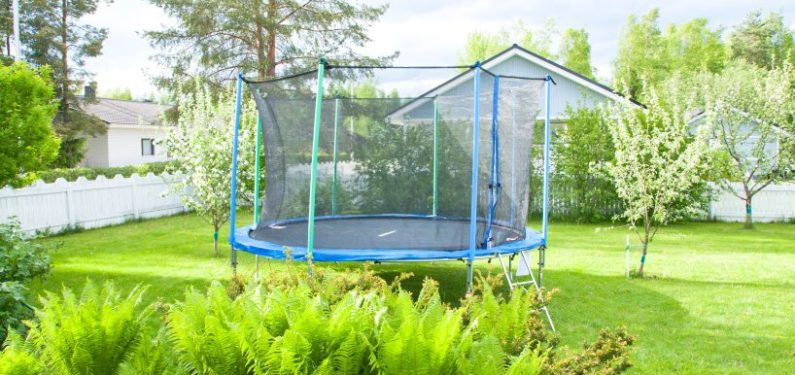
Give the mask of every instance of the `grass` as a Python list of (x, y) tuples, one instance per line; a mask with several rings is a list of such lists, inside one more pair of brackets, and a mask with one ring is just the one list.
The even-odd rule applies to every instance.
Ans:
[[(545, 285), (559, 289), (550, 308), (564, 344), (577, 348), (584, 340), (592, 340), (600, 328), (624, 325), (638, 338), (632, 359), (635, 366), (631, 372), (647, 374), (666, 373), (718, 374), (737, 373), (795, 373), (795, 224), (760, 224), (753, 230), (742, 230), (739, 223), (688, 223), (663, 228), (651, 248), (646, 270), (656, 277), (630, 280), (623, 277), (625, 229), (608, 225), (580, 225), (555, 223), (551, 226)], [(212, 257), (212, 237), (210, 227), (196, 216), (188, 215), (146, 221), (48, 238), (43, 242), (60, 244), (60, 248), (52, 252), (53, 270), (49, 278), (31, 284), (32, 293), (58, 290), (62, 285), (78, 289), (88, 277), (96, 281), (112, 280), (119, 286), (128, 288), (140, 283), (149, 284), (148, 299), (168, 302), (181, 297), (186, 286), (203, 287), (213, 280), (227, 280), (230, 274), (227, 257)], [(403, 285), (417, 289), (425, 276), (440, 281), (443, 298), (453, 303), (464, 294), (464, 263), (452, 262), (378, 264), (373, 266), (382, 276), (390, 278), (402, 272), (413, 272), (416, 276)], [(240, 273), (253, 273), (253, 255), (239, 253)], [(261, 260), (261, 268), (277, 271), (285, 266), (281, 262)], [(497, 272), (497, 265), (479, 261), (478, 270)], [(320, 265), (337, 269), (361, 267), (361, 263)], [(634, 266), (638, 257), (635, 252), (631, 260)]]

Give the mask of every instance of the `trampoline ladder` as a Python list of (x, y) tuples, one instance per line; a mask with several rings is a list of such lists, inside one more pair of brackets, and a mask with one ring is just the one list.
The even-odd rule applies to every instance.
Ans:
[(514, 276), (512, 269), (512, 256), (509, 255), (507, 265), (503, 258), (503, 254), (498, 253), (497, 257), (502, 268), (510, 290), (512, 290), (518, 287), (528, 290), (528, 286), (531, 285), (535, 288), (538, 297), (542, 304), (540, 308), (545, 314), (551, 329), (554, 333), (556, 331), (548, 306), (544, 298), (543, 294), (531, 267), (525, 251), (518, 252), (520, 265), (523, 265), (528, 271), (529, 279), (521, 280), (517, 280), (518, 276)]

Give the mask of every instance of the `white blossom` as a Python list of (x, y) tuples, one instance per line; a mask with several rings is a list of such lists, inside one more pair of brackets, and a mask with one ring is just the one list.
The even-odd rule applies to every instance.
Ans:
[[(202, 87), (194, 93), (185, 93), (177, 96), (175, 107), (178, 111), (178, 119), (171, 127), (163, 142), (169, 156), (177, 161), (179, 170), (185, 173), (185, 178), (172, 183), (172, 190), (180, 194), (184, 202), (189, 208), (207, 219), (214, 229), (216, 255), (218, 255), (217, 233), (220, 227), (230, 219), (230, 204), (232, 150), (234, 130), (235, 96), (234, 90), (223, 91), (218, 99), (214, 99), (206, 87)], [(245, 100), (242, 105), (239, 135), (238, 176), (238, 195), (244, 204), (250, 200), (247, 190), (254, 182), (254, 158), (257, 114), (252, 100)]]

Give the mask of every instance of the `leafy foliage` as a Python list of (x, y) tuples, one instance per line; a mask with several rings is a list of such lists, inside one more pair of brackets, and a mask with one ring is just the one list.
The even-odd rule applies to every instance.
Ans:
[(43, 373), (43, 363), (34, 355), (24, 349), (24, 345), (20, 345), (21, 339), (12, 333), (11, 344), (6, 346), (0, 355), (0, 375), (39, 375)]
[(37, 71), (30, 68), (24, 63), (18, 62), (8, 67), (0, 65), (0, 85), (3, 89), (0, 93), (0, 151), (0, 187), (21, 182), (19, 178), (21, 174), (42, 169), (48, 165), (56, 156), (59, 143), (52, 130), (51, 123), (57, 107), (53, 102), (54, 96), (49, 68), (45, 67)]
[[(738, 61), (719, 74), (704, 74), (697, 78), (704, 91), (704, 113), (701, 121), (709, 128), (711, 145), (724, 155), (722, 187), (744, 201), (746, 208), (746, 228), (752, 228), (752, 202), (754, 195), (776, 181), (782, 180), (795, 166), (795, 156), (792, 152), (794, 144), (790, 135), (795, 129), (795, 92), (791, 87), (789, 81), (791, 66), (787, 65), (769, 70)], [(740, 182), (742, 190), (731, 185), (736, 182)]]
[(63, 178), (67, 181), (74, 181), (81, 177), (91, 180), (95, 179), (99, 176), (104, 176), (111, 179), (117, 175), (128, 177), (135, 173), (142, 176), (151, 173), (158, 175), (163, 174), (166, 170), (179, 171), (179, 165), (173, 161), (167, 161), (165, 162), (155, 162), (137, 165), (118, 167), (96, 168), (81, 167), (71, 168), (54, 168), (36, 172), (28, 173), (24, 178), (26, 182), (32, 182), (39, 179), (47, 183), (51, 183), (59, 178)]
[(725, 66), (727, 58), (725, 43), (722, 41), (722, 29), (710, 29), (706, 19), (697, 18), (680, 25), (670, 25), (664, 32), (659, 23), (659, 9), (655, 8), (643, 16), (630, 15), (623, 29), (618, 52), (614, 65), (615, 72), (614, 77), (615, 86), (621, 89), (632, 98), (640, 99), (647, 94), (645, 90), (655, 86), (676, 72), (687, 73), (702, 71), (718, 71)]
[(74, 93), (83, 80), (91, 75), (83, 69), (86, 58), (95, 57), (101, 54), (103, 42), (107, 37), (107, 30), (80, 22), (82, 18), (95, 12), (101, 0), (66, 0), (64, 1), (35, 1), (21, 2), (21, 40), (25, 47), (23, 51), (26, 60), (39, 66), (51, 66), (59, 103), (57, 113), (53, 123), (55, 131), (61, 139), (59, 152), (54, 164), (59, 167), (73, 167), (83, 158), (84, 152), (85, 137), (104, 133), (107, 125), (101, 120), (82, 111), (81, 102)]
[(163, 327), (153, 335), (143, 325), (155, 308), (140, 305), (142, 289), (136, 288), (127, 296), (122, 296), (109, 284), (99, 291), (89, 283), (79, 297), (65, 289), (60, 298), (49, 293), (26, 340), (15, 335), (0, 356), (0, 374), (26, 369), (43, 374), (286, 374), (394, 374), (398, 373), (439, 374), (559, 374), (584, 373), (617, 374), (628, 368), (627, 351), (634, 340), (622, 330), (603, 332), (599, 340), (578, 354), (562, 353), (558, 359), (555, 354), (557, 337), (545, 330), (535, 308), (537, 301), (528, 293), (518, 292), (507, 298), (496, 294), (483, 278), (477, 295), (464, 300), (461, 307), (451, 307), (441, 302), (436, 281), (426, 280), (417, 297), (400, 287), (400, 282), (411, 275), (402, 275), (389, 285), (368, 270), (339, 273), (319, 269), (314, 280), (290, 263), (286, 272), (267, 274), (261, 283), (248, 285), (243, 293), (231, 299), (222, 285), (215, 283), (204, 293), (188, 288), (183, 300), (172, 305), (160, 305)]
[(589, 108), (583, 104), (576, 109), (570, 107), (566, 108), (567, 126), (557, 133), (558, 139), (553, 144), (556, 159), (553, 179), (555, 185), (565, 186), (569, 190), (568, 194), (553, 195), (553, 200), (567, 200), (567, 217), (577, 222), (593, 222), (610, 218), (614, 213), (604, 209), (618, 200), (613, 181), (591, 169), (594, 164), (609, 162), (614, 159), (614, 148), (609, 129), (607, 115), (601, 107)]
[[(602, 170), (612, 179), (616, 187), (618, 197), (622, 200), (624, 209), (619, 217), (626, 219), (630, 226), (638, 235), (644, 248), (637, 274), (642, 275), (648, 247), (659, 227), (673, 221), (696, 214), (700, 208), (698, 196), (693, 194), (703, 183), (703, 177), (709, 169), (709, 154), (702, 128), (692, 137), (686, 114), (692, 111), (692, 98), (669, 94), (664, 100), (656, 89), (649, 89), (650, 93), (646, 101), (647, 108), (640, 109), (627, 100), (620, 101), (610, 107), (610, 132), (615, 148), (615, 159), (601, 165)], [(667, 93), (678, 93), (683, 81), (672, 81)]]
[(561, 40), (561, 44), (558, 56), (560, 63), (570, 69), (588, 78), (594, 79), (594, 73), (591, 64), (591, 49), (589, 41), (589, 35), (585, 29), (575, 29), (569, 28), (562, 33)]
[(176, 26), (147, 31), (145, 35), (152, 45), (162, 51), (156, 58), (161, 64), (170, 68), (170, 73), (155, 79), (158, 85), (175, 91), (191, 77), (199, 77), (216, 88), (239, 72), (255, 72), (259, 79), (275, 76), (277, 70), (289, 74), (315, 66), (321, 55), (334, 62), (363, 63), (370, 65), (381, 64), (391, 61), (390, 57), (368, 57), (359, 53), (359, 48), (369, 42), (368, 29), (387, 9), (386, 5), (374, 6), (345, 0), (317, 1), (274, 0), (266, 2), (250, 1), (215, 0), (198, 3), (169, 0), (151, 0), (151, 3), (163, 9), (165, 13), (177, 20)]
[(42, 308), (36, 311), (36, 320), (30, 323), (30, 329), (24, 342), (19, 338), (12, 340), (12, 345), (24, 346), (30, 353), (36, 356), (48, 373), (59, 374), (118, 374), (122, 363), (127, 360), (140, 341), (145, 323), (150, 313), (150, 308), (141, 308), (141, 297), (144, 289), (136, 288), (126, 295), (117, 292), (111, 284), (107, 284), (102, 288), (97, 288), (89, 281), (79, 296), (68, 289), (64, 289), (61, 296), (49, 293), (42, 300)]
[(606, 330), (600, 331), (597, 339), (594, 343), (588, 344), (583, 344), (584, 348), (583, 352), (566, 357), (554, 364), (549, 369), (551, 373), (578, 374), (614, 374), (623, 372), (631, 366), (625, 354), (627, 350), (634, 342), (635, 338), (627, 333), (624, 328), (620, 328), (614, 331)]
[(8, 223), (0, 224), (0, 282), (11, 281), (25, 281), (33, 278), (45, 276), (50, 271), (50, 261), (47, 248), (40, 243), (29, 241), (20, 230), (19, 223), (14, 220)]
[(14, 221), (0, 225), (0, 343), (4, 340), (9, 330), (24, 331), (23, 320), (32, 316), (32, 308), (27, 302), (23, 283), (34, 278), (45, 276), (50, 270), (50, 260), (47, 248), (39, 243), (30, 241), (24, 236), (19, 227), (19, 223)]
[(557, 60), (566, 67), (589, 78), (594, 78), (594, 72), (591, 65), (590, 48), (588, 33), (583, 29), (566, 29), (562, 34), (557, 30), (553, 19), (547, 19), (539, 29), (530, 29), (523, 23), (519, 21), (495, 33), (475, 32), (469, 33), (463, 50), (458, 53), (458, 63), (462, 65), (469, 65), (477, 61), (482, 61), (510, 47), (515, 43), (522, 47), (549, 59)]
[[(179, 112), (178, 118), (170, 129), (163, 142), (168, 154), (172, 156), (175, 161), (174, 167), (165, 169), (171, 172), (186, 172), (186, 179), (173, 182), (172, 190), (180, 195), (187, 206), (206, 218), (213, 227), (215, 242), (215, 254), (218, 255), (218, 230), (229, 219), (230, 209), (229, 191), (231, 190), (230, 169), (232, 162), (232, 148), (234, 132), (235, 96), (232, 90), (225, 91), (216, 99), (207, 87), (202, 87), (196, 92), (179, 95), (175, 104)], [(241, 109), (241, 114), (239, 136), (241, 140), (238, 155), (238, 196), (245, 200), (245, 192), (252, 191), (254, 167), (254, 143), (245, 141), (254, 139), (256, 132), (256, 111), (252, 101), (245, 101)]]
[(548, 58), (552, 58), (554, 54), (553, 49), (553, 38), (555, 31), (554, 19), (547, 19), (543, 26), (537, 29), (530, 29), (523, 22), (518, 21), (508, 27), (502, 28), (498, 33), (471, 32), (467, 37), (464, 49), (458, 55), (458, 62), (462, 65), (469, 65), (492, 56), (516, 43), (523, 47)]
[(751, 11), (740, 25), (735, 26), (729, 38), (730, 49), (732, 58), (742, 60), (762, 68), (770, 69), (783, 66), (784, 64), (795, 65), (795, 31), (786, 25), (782, 14), (773, 12), (763, 15), (761, 11)]

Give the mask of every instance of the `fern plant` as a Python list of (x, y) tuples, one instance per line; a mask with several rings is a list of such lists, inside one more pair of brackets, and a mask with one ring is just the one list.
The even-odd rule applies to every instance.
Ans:
[(144, 289), (137, 287), (125, 295), (118, 293), (110, 282), (98, 290), (91, 282), (87, 282), (80, 295), (76, 295), (69, 289), (65, 288), (60, 296), (48, 292), (41, 300), (42, 308), (36, 311), (36, 320), (30, 323), (30, 328), (27, 339), (34, 353), (40, 358), (44, 368), (50, 373), (74, 375), (91, 374), (118, 374), (122, 363), (129, 357), (141, 340), (143, 328), (151, 310), (140, 305)]
[[(15, 333), (0, 356), (0, 374), (105, 374), (182, 375), (227, 374), (263, 375), (278, 374), (471, 374), (476, 375), (586, 373), (617, 374), (629, 368), (627, 353), (634, 339), (623, 331), (604, 331), (596, 342), (585, 347), (582, 353), (555, 355), (555, 336), (548, 336), (534, 310), (536, 303), (530, 294), (519, 292), (507, 299), (494, 294), (490, 286), (483, 284), (478, 295), (464, 300), (461, 307), (451, 307), (441, 301), (438, 284), (428, 278), (416, 297), (400, 287), (400, 281), (409, 276), (401, 275), (389, 287), (384, 281), (356, 280), (357, 274), (339, 276), (329, 273), (323, 276), (326, 287), (306, 278), (303, 273), (283, 273), (284, 280), (264, 285), (250, 284), (230, 296), (220, 283), (214, 283), (204, 293), (188, 288), (183, 301), (162, 309), (163, 315), (151, 321), (162, 324), (159, 331), (149, 331), (144, 323), (156, 308), (140, 304), (143, 289), (137, 288), (127, 295), (121, 295), (108, 283), (100, 291), (89, 282), (79, 296), (66, 289), (59, 295), (47, 294), (26, 339)], [(327, 285), (342, 286), (335, 291)]]
[(238, 312), (230, 301), (225, 289), (216, 283), (211, 287), (205, 296), (191, 288), (186, 292), (184, 302), (178, 303), (170, 310), (167, 321), (169, 335), (179, 362), (187, 372), (194, 374), (247, 374), (246, 359), (244, 355), (236, 328), (239, 316)]
[(504, 298), (494, 292), (493, 287), (481, 277), (479, 288), (482, 292), (464, 302), (468, 317), (474, 326), (479, 335), (494, 335), (505, 352), (512, 355), (519, 355), (527, 348), (535, 349), (539, 347), (554, 347), (559, 341), (558, 337), (547, 330), (539, 316), (539, 304), (536, 293), (519, 288), (512, 291), (510, 297)]
[(41, 361), (28, 350), (26, 350), (24, 341), (16, 332), (11, 331), (8, 336), (8, 344), (0, 354), (0, 375), (37, 375), (43, 373), (43, 367)]

